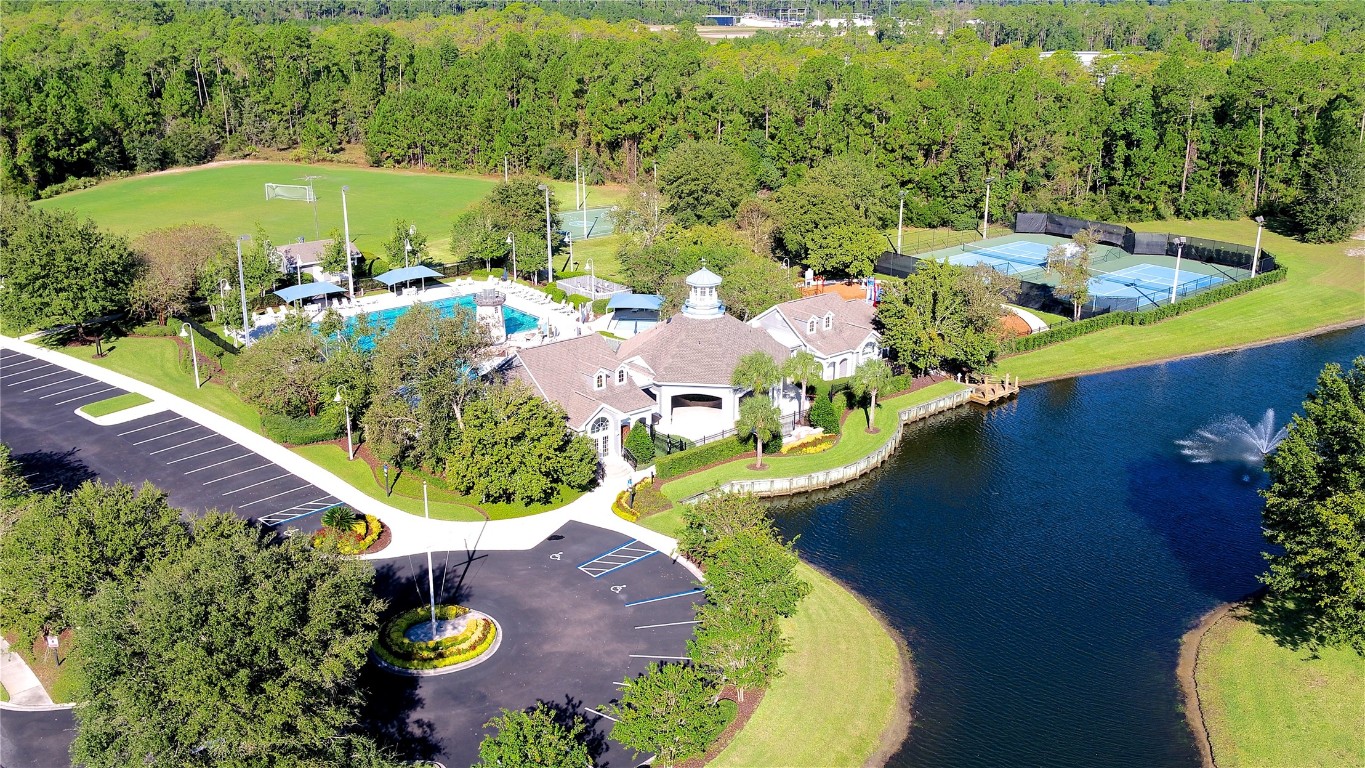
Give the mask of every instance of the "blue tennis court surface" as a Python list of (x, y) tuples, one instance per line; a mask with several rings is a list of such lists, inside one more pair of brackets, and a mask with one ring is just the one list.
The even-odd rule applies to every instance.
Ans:
[(1003, 273), (1012, 274), (1043, 268), (1046, 264), (1049, 245), (1025, 241), (1020, 241), (991, 246), (977, 246), (963, 245), (964, 252), (949, 257), (949, 262), (955, 265), (968, 266), (983, 264)]
[(1207, 275), (1182, 271), (1178, 276), (1173, 268), (1149, 264), (1139, 264), (1108, 273), (1091, 268), (1092, 278), (1089, 282), (1089, 289), (1092, 295), (1108, 297), (1128, 297), (1141, 299), (1140, 303), (1152, 303), (1169, 298), (1172, 285), (1176, 285), (1177, 298), (1182, 297), (1211, 287), (1226, 280), (1222, 275)]

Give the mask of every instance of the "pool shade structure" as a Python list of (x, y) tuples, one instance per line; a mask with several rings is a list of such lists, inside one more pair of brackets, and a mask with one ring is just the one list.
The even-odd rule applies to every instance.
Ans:
[(422, 265), (418, 265), (391, 270), (374, 278), (391, 288), (398, 283), (406, 283), (431, 277), (438, 278), (442, 277), (441, 273)]
[(287, 303), (339, 293), (345, 293), (345, 289), (332, 283), (326, 282), (315, 282), (292, 286), (289, 286), (273, 293)]
[(610, 297), (606, 308), (611, 311), (620, 310), (632, 310), (659, 311), (664, 303), (664, 299), (661, 295), (643, 294), (635, 294), (615, 294)]

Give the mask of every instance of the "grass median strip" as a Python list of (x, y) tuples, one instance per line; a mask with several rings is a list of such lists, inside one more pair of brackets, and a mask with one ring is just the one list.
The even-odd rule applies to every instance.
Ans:
[(963, 385), (950, 381), (944, 381), (905, 395), (880, 402), (874, 421), (880, 432), (868, 434), (865, 409), (854, 409), (846, 419), (840, 439), (834, 447), (820, 453), (797, 456), (764, 456), (764, 470), (747, 469), (753, 462), (752, 457), (743, 458), (667, 482), (663, 486), (663, 494), (675, 502), (734, 480), (793, 477), (849, 464), (869, 455), (893, 437), (901, 409), (933, 400), (961, 389)]
[(138, 393), (125, 393), (125, 394), (81, 406), (80, 411), (92, 417), (99, 417), (108, 415), (134, 407), (152, 402), (150, 398)]

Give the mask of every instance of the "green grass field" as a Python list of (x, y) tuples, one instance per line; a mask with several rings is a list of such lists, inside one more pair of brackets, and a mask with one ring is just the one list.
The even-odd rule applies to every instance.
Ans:
[(782, 622), (792, 649), (781, 661), (782, 675), (773, 682), (749, 722), (710, 766), (717, 768), (767, 766), (860, 766), (878, 750), (880, 738), (897, 713), (896, 685), (902, 673), (900, 655), (895, 643), (868, 608), (837, 583), (803, 563), (797, 568), (800, 577), (812, 584), (812, 592), (800, 604), (795, 616)]
[(915, 392), (879, 403), (875, 422), (880, 432), (872, 434), (866, 432), (867, 422), (864, 409), (855, 409), (844, 422), (842, 435), (835, 446), (820, 453), (797, 456), (780, 456), (764, 457), (764, 470), (751, 470), (752, 458), (739, 459), (664, 483), (662, 493), (675, 502), (720, 485), (731, 480), (795, 476), (852, 463), (873, 452), (892, 437), (899, 417), (898, 410), (943, 396), (959, 389), (962, 385), (949, 381), (937, 383)]
[(1251, 621), (1231, 615), (1216, 623), (1203, 637), (1196, 673), (1201, 707), (1218, 768), (1355, 768), (1365, 764), (1365, 657), (1341, 648), (1323, 650), (1319, 658), (1280, 646)]
[[(1289, 268), (1288, 280), (1154, 325), (1116, 327), (999, 361), (998, 369), (1029, 381), (1155, 361), (1308, 332), (1321, 327), (1365, 318), (1365, 266), (1360, 258), (1347, 256), (1345, 244), (1309, 245), (1266, 231), (1262, 245)], [(1254, 243), (1257, 224), (1247, 221), (1169, 221), (1132, 224), (1135, 230), (1164, 231), (1240, 243)]]
[[(317, 229), (324, 238), (334, 228), (343, 229), (340, 188), (348, 184), (347, 203), (351, 236), (368, 256), (380, 255), (381, 243), (391, 235), (394, 218), (411, 219), (427, 236), (433, 256), (440, 261), (447, 257), (453, 218), (490, 192), (498, 178), (363, 168), (354, 166), (248, 162), (197, 168), (119, 179), (36, 203), (37, 207), (70, 209), (91, 218), (105, 228), (131, 235), (184, 222), (198, 222), (219, 226), (235, 235), (252, 233), (258, 221), (275, 243), (294, 242), (299, 236), (315, 240), (313, 205), (301, 201), (265, 200), (264, 183), (301, 184), (303, 176), (316, 175)], [(590, 187), (592, 205), (610, 205), (625, 192), (620, 186)], [(551, 182), (561, 207), (573, 206), (573, 182)]]
[(152, 402), (150, 398), (138, 393), (126, 393), (121, 395), (82, 406), (79, 410), (88, 415), (94, 417), (104, 416), (144, 404)]

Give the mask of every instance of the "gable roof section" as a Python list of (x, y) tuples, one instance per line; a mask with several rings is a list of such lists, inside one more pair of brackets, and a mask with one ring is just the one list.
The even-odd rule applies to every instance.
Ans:
[[(881, 335), (876, 333), (873, 323), (875, 309), (864, 300), (847, 300), (833, 293), (826, 293), (778, 304), (773, 309), (779, 313), (801, 340), (823, 357), (857, 350), (870, 334)], [(834, 316), (834, 328), (827, 330), (823, 329), (823, 317), (832, 312)], [(817, 330), (813, 334), (809, 332), (807, 323), (813, 317), (817, 318)]]
[[(580, 429), (603, 403), (624, 414), (653, 407), (654, 403), (628, 376), (625, 383), (617, 384), (614, 375), (620, 364), (604, 337), (594, 333), (517, 351), (511, 374), (533, 386), (541, 396), (559, 404), (566, 410), (570, 425)], [(608, 372), (606, 388), (598, 390), (593, 388), (593, 377), (600, 369)]]
[(706, 319), (693, 319), (680, 314), (673, 316), (669, 322), (654, 327), (623, 342), (616, 355), (621, 361), (638, 356), (653, 371), (655, 381), (665, 383), (682, 383), (730, 386), (732, 372), (742, 357), (755, 351), (764, 351), (780, 364), (791, 352), (764, 330), (749, 325), (729, 315)]

